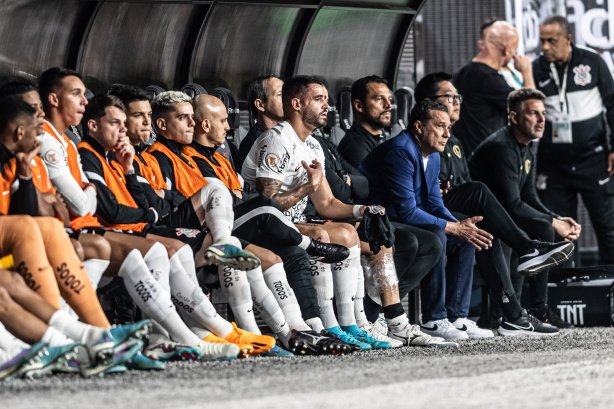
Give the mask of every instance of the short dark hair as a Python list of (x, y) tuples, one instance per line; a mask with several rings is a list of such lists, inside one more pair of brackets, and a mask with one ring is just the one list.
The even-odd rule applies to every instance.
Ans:
[(9, 124), (18, 117), (23, 116), (35, 116), (37, 111), (24, 101), (20, 96), (14, 95), (5, 95), (0, 98), (0, 132), (4, 132)]
[(282, 101), (284, 112), (291, 112), (291, 101), (293, 98), (300, 97), (311, 84), (317, 84), (322, 86), (326, 86), (323, 81), (313, 76), (302, 75), (298, 75), (289, 78), (285, 81), (282, 90)]
[(388, 86), (387, 80), (379, 76), (375, 75), (371, 75), (364, 77), (360, 78), (353, 83), (351, 89), (351, 93), (352, 109), (354, 110), (353, 102), (357, 99), (363, 103), (365, 103), (366, 98), (368, 91), (368, 84), (373, 83), (384, 84)]
[(437, 72), (428, 74), (421, 79), (417, 84), (414, 91), (414, 95), (416, 102), (419, 102), (429, 98), (433, 98), (437, 93), (439, 88), (439, 84), (444, 81), (452, 81), (452, 76), (445, 72)]
[(108, 107), (116, 107), (124, 111), (125, 111), (125, 107), (121, 100), (117, 97), (112, 95), (98, 94), (91, 99), (86, 107), (82, 122), (84, 126), (82, 127), (87, 130), (87, 122), (92, 119), (97, 121), (105, 115), (105, 109)]
[(522, 88), (517, 90), (512, 91), (508, 96), (507, 100), (507, 104), (508, 112), (514, 111), (515, 112), (519, 112), (521, 108), (522, 103), (528, 100), (535, 99), (543, 101), (546, 99), (545, 95), (540, 91), (535, 89), (529, 88)]
[(432, 118), (431, 111), (435, 110), (442, 111), (447, 113), (448, 111), (447, 107), (443, 104), (437, 101), (430, 99), (426, 99), (422, 101), (415, 104), (410, 113), (409, 130), (413, 130), (416, 122), (421, 121), (427, 120)]
[(541, 25), (547, 25), (556, 24), (560, 26), (562, 30), (564, 36), (568, 36), (570, 33), (569, 23), (565, 17), (559, 15), (556, 15), (548, 17), (542, 21)]
[(39, 79), (39, 91), (44, 110), (47, 114), (49, 109), (48, 102), (48, 95), (57, 91), (62, 85), (63, 79), (69, 76), (75, 76), (82, 80), (82, 76), (77, 72), (70, 69), (59, 67), (52, 67), (42, 73)]
[(267, 101), (267, 89), (265, 84), (267, 80), (274, 78), (281, 80), (281, 78), (274, 74), (267, 74), (269, 75), (260, 76), (254, 79), (249, 83), (247, 91), (248, 106), (254, 118), (259, 112), (256, 108), (254, 104), (256, 99), (259, 99), (265, 102)]
[(0, 87), (0, 96), (16, 95), (19, 96), (31, 91), (37, 91), (36, 87), (33, 83), (26, 79), (19, 79), (6, 83)]
[(108, 89), (107, 94), (112, 95), (119, 98), (127, 109), (130, 103), (137, 101), (150, 101), (148, 94), (144, 90), (140, 88), (128, 85), (122, 84), (114, 84)]

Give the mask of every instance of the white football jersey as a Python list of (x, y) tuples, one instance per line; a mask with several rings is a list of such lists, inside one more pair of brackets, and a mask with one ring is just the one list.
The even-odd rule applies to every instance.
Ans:
[[(324, 155), (319, 142), (310, 136), (303, 142), (288, 122), (283, 122), (264, 132), (253, 145), (242, 167), (242, 175), (246, 182), (255, 190), (255, 178), (270, 178), (282, 182), (281, 192), (290, 191), (307, 182), (307, 171), (302, 167), (301, 160), (310, 165), (315, 158), (324, 166)], [(304, 197), (284, 213), (294, 224), (306, 221), (303, 214), (309, 198)]]

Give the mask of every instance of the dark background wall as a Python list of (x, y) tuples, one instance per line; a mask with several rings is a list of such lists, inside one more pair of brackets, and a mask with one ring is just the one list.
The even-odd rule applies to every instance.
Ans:
[(95, 89), (99, 83), (125, 82), (142, 86), (157, 84), (168, 88), (179, 87), (189, 82), (196, 82), (208, 88), (224, 86), (229, 88), (244, 100), (246, 83), (257, 75), (272, 73), (284, 76), (295, 74), (320, 74), (328, 81), (333, 91), (360, 76), (374, 73), (384, 76), (393, 83), (396, 79), (398, 63), (411, 23), (422, 3), (414, 0), (372, 1), (359, 0), (285, 1), (211, 1), (11, 0), (2, 0), (0, 6), (0, 76), (19, 75), (34, 78), (47, 68), (56, 65), (77, 69), (86, 77), (88, 86)]

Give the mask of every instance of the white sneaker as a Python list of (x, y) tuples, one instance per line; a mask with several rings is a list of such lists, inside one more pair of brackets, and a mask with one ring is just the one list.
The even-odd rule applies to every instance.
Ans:
[(220, 360), (231, 360), (237, 358), (240, 353), (240, 349), (237, 345), (229, 343), (216, 343), (201, 341), (198, 346), (203, 355), (202, 358), (203, 361)]
[(403, 342), (401, 341), (387, 336), (388, 328), (384, 319), (379, 317), (374, 323), (368, 323), (363, 325), (358, 328), (365, 331), (372, 337), (379, 341), (386, 342), (390, 344), (394, 348), (398, 348), (403, 346)]
[(412, 346), (432, 347), (443, 348), (458, 349), (459, 345), (455, 342), (445, 340), (444, 338), (429, 335), (421, 331), (419, 326), (410, 324), (408, 318), (404, 315), (403, 315), (387, 321), (388, 333), (388, 337), (401, 341), (403, 345)]
[(461, 331), (454, 326), (447, 318), (444, 319), (428, 321), (420, 326), (421, 331), (429, 335), (442, 338), (448, 341), (453, 341), (467, 339), (468, 335), (466, 331)]
[(458, 318), (452, 323), (454, 327), (460, 331), (464, 331), (469, 338), (489, 338), (494, 337), (493, 331), (488, 329), (483, 329), (477, 326), (477, 323), (467, 318)]

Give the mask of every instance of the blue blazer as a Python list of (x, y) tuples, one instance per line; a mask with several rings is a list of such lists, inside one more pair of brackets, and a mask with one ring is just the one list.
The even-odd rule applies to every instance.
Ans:
[(375, 148), (362, 162), (360, 169), (368, 178), (370, 189), (369, 203), (375, 203), (385, 206), (389, 216), (392, 220), (411, 225), (436, 225), (443, 229), (448, 221), (458, 221), (443, 204), (439, 182), (440, 156), (437, 152), (429, 155), (426, 170), (424, 168), (421, 152), (416, 140), (408, 131), (403, 131), (401, 134)]

